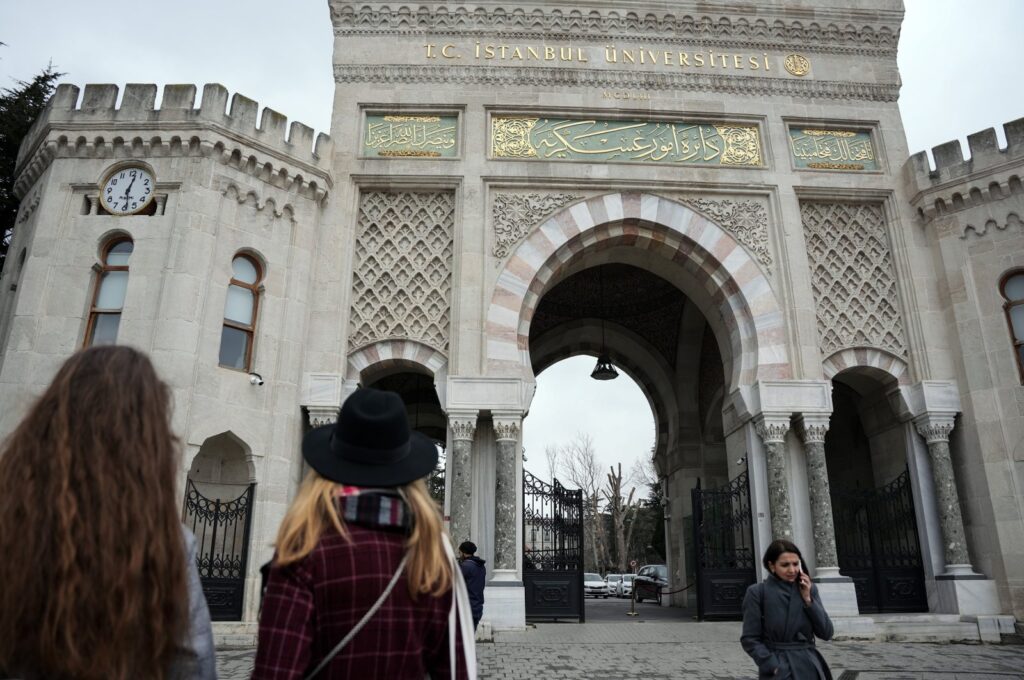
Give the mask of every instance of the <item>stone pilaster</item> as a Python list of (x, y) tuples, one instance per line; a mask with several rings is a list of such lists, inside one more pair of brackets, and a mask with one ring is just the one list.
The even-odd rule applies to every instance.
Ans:
[(944, 556), (947, 572), (970, 570), (970, 560), (965, 539), (963, 522), (949, 448), (949, 436), (954, 427), (953, 417), (926, 414), (914, 419), (914, 424), (919, 434), (925, 438), (931, 463), (936, 501), (938, 506), (939, 520), (943, 540)]
[(790, 426), (788, 417), (772, 417), (760, 416), (755, 425), (758, 434), (764, 443), (766, 454), (768, 490), (773, 540), (783, 538), (793, 540), (792, 514), (788, 488), (788, 478), (786, 470), (785, 436)]
[(449, 532), (456, 545), (466, 540), (471, 540), (472, 528), (472, 510), (471, 506), (472, 486), (472, 471), (471, 467), (473, 439), (476, 431), (477, 413), (449, 413), (449, 426), (452, 436), (452, 460), (450, 468), (451, 479), (449, 486), (450, 497), (449, 506)]
[(495, 504), (495, 570), (515, 570), (517, 565), (517, 545), (516, 538), (518, 521), (516, 511), (519, 486), (516, 479), (517, 462), (516, 457), (519, 450), (519, 439), (520, 423), (519, 418), (506, 418), (498, 416), (494, 420), (494, 429), (497, 446)]

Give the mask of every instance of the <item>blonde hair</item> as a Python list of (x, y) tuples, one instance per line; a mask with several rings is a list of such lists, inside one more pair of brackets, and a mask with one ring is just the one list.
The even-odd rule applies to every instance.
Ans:
[[(412, 528), (406, 546), (409, 556), (405, 574), (410, 594), (414, 598), (420, 594), (439, 596), (451, 589), (452, 576), (451, 568), (442, 543), (449, 539), (444, 531), (440, 511), (428, 492), (424, 480), (417, 480), (396, 489), (405, 501), (412, 516)], [(277, 535), (275, 565), (287, 565), (305, 558), (316, 546), (324, 532), (331, 526), (346, 540), (351, 540), (343, 518), (339, 515), (335, 500), (335, 492), (341, 485), (323, 477), (314, 470), (310, 470), (303, 482), (295, 499), (284, 517)]]

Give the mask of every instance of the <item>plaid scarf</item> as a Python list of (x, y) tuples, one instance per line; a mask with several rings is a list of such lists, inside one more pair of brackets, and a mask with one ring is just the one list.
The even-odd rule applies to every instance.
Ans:
[(351, 522), (367, 527), (407, 533), (411, 530), (412, 516), (401, 496), (393, 489), (365, 488), (350, 486), (343, 486), (336, 491), (335, 498), (338, 510), (345, 522)]

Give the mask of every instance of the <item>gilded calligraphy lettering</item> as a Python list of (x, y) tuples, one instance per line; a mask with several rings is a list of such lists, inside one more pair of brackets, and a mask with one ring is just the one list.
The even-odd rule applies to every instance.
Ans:
[(617, 63), (617, 51), (614, 46), (605, 46), (605, 57), (606, 63)]
[(752, 56), (748, 58), (748, 63), (751, 70), (759, 70), (760, 64), (756, 58)]
[(684, 52), (678, 52), (679, 60), (679, 65), (688, 67), (690, 66), (689, 61), (689, 57), (688, 53)]
[(742, 55), (734, 55), (734, 69), (743, 69), (743, 62)]
[(705, 64), (704, 55), (701, 53), (694, 53), (694, 66), (699, 67), (703, 67)]
[(582, 48), (577, 48), (577, 60), (582, 63), (585, 63), (589, 62), (589, 58), (587, 56), (584, 52)]
[(455, 45), (451, 44), (445, 44), (441, 49), (441, 56), (447, 58), (452, 59), (461, 58), (460, 55), (451, 52), (455, 49)]
[(513, 59), (523, 60), (523, 55), (520, 47), (516, 46), (513, 50), (510, 58)]
[(632, 51), (627, 50), (623, 49), (621, 52), (623, 61), (622, 63), (630, 63), (636, 63), (635, 57)]
[(527, 46), (527, 56), (537, 60), (541, 59), (539, 52), (533, 46)]
[(484, 59), (493, 59), (495, 56), (495, 46), (488, 44), (490, 45), (485, 45), (484, 50)]
[(544, 57), (546, 61), (550, 61), (555, 59), (555, 49), (552, 47), (545, 47), (545, 57)]
[(431, 59), (436, 58), (436, 55), (433, 54), (433, 50), (437, 46), (433, 44), (425, 44), (424, 46), (426, 49), (426, 58)]

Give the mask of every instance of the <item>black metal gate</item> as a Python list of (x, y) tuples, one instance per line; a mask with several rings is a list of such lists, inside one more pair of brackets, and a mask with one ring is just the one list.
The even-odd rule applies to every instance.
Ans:
[(737, 620), (742, 618), (742, 601), (747, 588), (756, 581), (755, 559), (753, 550), (748, 475), (745, 471), (723, 487), (716, 489), (701, 489), (700, 480), (692, 491), (695, 563), (698, 603), (698, 620)]
[(851, 491), (837, 490), (832, 497), (838, 560), (840, 572), (854, 581), (859, 610), (863, 613), (914, 612), (928, 611), (924, 577), (909, 472), (905, 471), (893, 481), (881, 487), (865, 491)]
[(523, 534), (524, 538), (523, 571), (526, 600), (526, 618), (532, 620), (545, 620), (577, 618), (581, 623), (585, 621), (583, 584), (583, 502), (582, 491), (565, 489), (556, 479), (549, 485), (524, 469), (523, 476)]
[(253, 501), (255, 484), (250, 484), (242, 494), (232, 500), (210, 499), (201, 494), (190, 478), (187, 484), (182, 520), (195, 534), (197, 546), (197, 564), (204, 592), (212, 619), (216, 621), (238, 621), (242, 619), (244, 589)]

